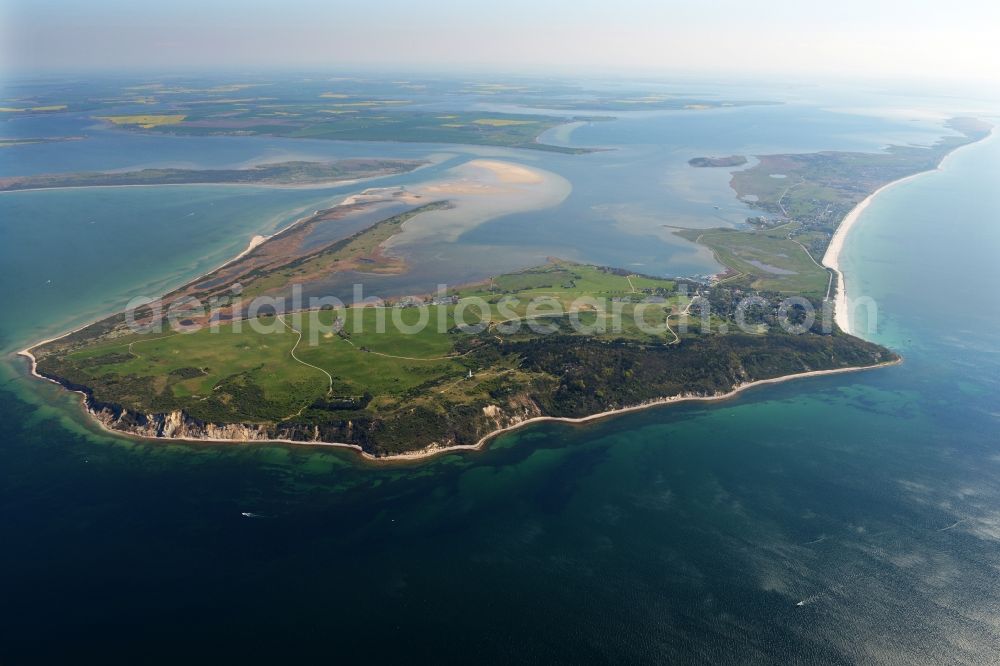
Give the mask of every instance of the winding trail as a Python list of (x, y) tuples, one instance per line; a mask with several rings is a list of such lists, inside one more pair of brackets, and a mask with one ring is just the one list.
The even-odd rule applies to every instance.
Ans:
[(826, 295), (824, 300), (830, 300), (833, 286), (834, 271), (830, 268), (819, 263), (811, 254), (806, 246), (797, 240), (792, 238), (790, 233), (787, 238), (801, 247), (806, 254), (815, 265), (828, 273), (828, 285)]
[(141, 358), (138, 353), (134, 352), (133, 345), (144, 342), (149, 342), (174, 337), (180, 333), (174, 333), (172, 334), (153, 338), (137, 340), (128, 343), (127, 348), (128, 352), (137, 358)]
[(357, 350), (357, 351), (383, 357), (405, 360), (418, 361), (434, 361), (455, 359), (463, 357), (476, 350), (472, 349), (461, 354), (455, 354), (433, 357), (414, 357), (395, 355), (380, 352), (365, 348), (360, 348), (355, 345), (353, 341), (346, 337), (340, 338)]
[(691, 298), (688, 302), (683, 310), (678, 313), (668, 313), (665, 318), (664, 323), (667, 329), (674, 336), (674, 340), (666, 344), (678, 344), (681, 340), (677, 332), (670, 326), (669, 321), (670, 317), (674, 316), (679, 317), (686, 315), (690, 315), (690, 309), (695, 299)]
[(805, 179), (800, 177), (800, 181), (791, 185), (787, 186), (780, 196), (776, 203), (781, 210), (783, 215), (786, 219), (790, 217), (787, 212), (787, 211), (783, 205), (783, 200), (790, 190), (801, 185), (806, 182)]
[(328, 395), (332, 394), (333, 386), (333, 377), (324, 369), (306, 362), (299, 358), (295, 353), (295, 351), (300, 343), (302, 338), (302, 333), (287, 323), (284, 318), (284, 315), (278, 315), (277, 318), (287, 328), (297, 334), (297, 339), (290, 352), (291, 357), (301, 364), (318, 370), (328, 377)]

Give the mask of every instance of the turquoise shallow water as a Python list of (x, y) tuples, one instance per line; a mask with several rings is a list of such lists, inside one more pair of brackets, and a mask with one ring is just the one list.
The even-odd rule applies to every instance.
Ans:
[[(563, 662), (842, 663), (991, 663), (1000, 651), (996, 572), (1000, 562), (1000, 357), (998, 301), (988, 286), (998, 285), (1000, 140), (958, 152), (943, 170), (890, 190), (872, 204), (848, 242), (843, 262), (855, 294), (869, 294), (880, 304), (878, 339), (903, 351), (904, 365), (871, 372), (799, 381), (753, 390), (725, 403), (673, 405), (580, 427), (547, 424), (502, 437), (483, 454), (446, 456), (417, 466), (371, 467), (342, 452), (280, 447), (138, 443), (95, 435), (75, 413), (73, 396), (26, 378), (15, 360), (3, 366), (0, 408), (0, 660), (5, 663), (150, 663), (188, 661), (406, 660)], [(162, 233), (163, 224), (183, 224), (187, 201), (166, 200), (147, 227), (123, 222), (98, 243), (82, 232), (67, 245), (30, 241), (73, 232), (70, 224), (34, 236), (5, 224), (3, 284), (38, 290), (14, 296), (2, 325), (5, 349), (98, 311), (113, 299), (79, 279), (81, 264), (122, 299), (142, 283), (179, 280), (243, 244), (224, 234), (191, 253)], [(238, 223), (246, 230), (280, 222), (290, 202), (278, 201)], [(131, 250), (125, 263), (108, 263), (107, 240), (124, 234)], [(53, 297), (38, 284), (51, 276), (75, 284)], [(236, 218), (222, 214), (213, 223), (233, 231)], [(133, 204), (141, 222), (145, 194), (139, 190)], [(230, 194), (212, 189), (205, 202), (221, 201)]]

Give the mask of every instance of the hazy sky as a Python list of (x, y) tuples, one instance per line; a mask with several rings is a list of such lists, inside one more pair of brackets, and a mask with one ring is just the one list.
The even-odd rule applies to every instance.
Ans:
[(534, 72), (625, 68), (655, 72), (698, 72), (827, 74), (977, 79), (996, 83), (1000, 75), (1000, 2), (983, 0), (838, 0), (819, 3), (806, 0), (654, 0), (497, 0), (490, 2), (447, 0), (383, 0), (259, 2), (255, 0), (0, 0), (3, 69), (9, 74), (28, 71), (133, 68), (157, 70), (204, 68), (403, 66), (410, 68), (482, 68)]

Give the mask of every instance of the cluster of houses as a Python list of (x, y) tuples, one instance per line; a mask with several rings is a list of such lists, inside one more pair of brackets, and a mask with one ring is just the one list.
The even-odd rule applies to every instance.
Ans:
[(456, 294), (449, 296), (442, 296), (423, 299), (418, 297), (403, 297), (391, 304), (391, 307), (398, 308), (408, 308), (432, 305), (457, 305), (459, 302), (459, 298)]

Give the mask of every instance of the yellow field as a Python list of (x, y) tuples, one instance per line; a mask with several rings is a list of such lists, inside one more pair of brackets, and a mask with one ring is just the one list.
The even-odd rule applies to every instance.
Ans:
[(143, 128), (151, 128), (164, 125), (176, 124), (184, 120), (186, 116), (182, 114), (171, 114), (167, 115), (135, 115), (113, 116), (100, 116), (97, 118), (108, 121), (116, 125), (137, 125)]
[(528, 120), (500, 119), (485, 118), (473, 120), (473, 123), (476, 124), (496, 127), (500, 127), (529, 124), (535, 124), (536, 121)]

